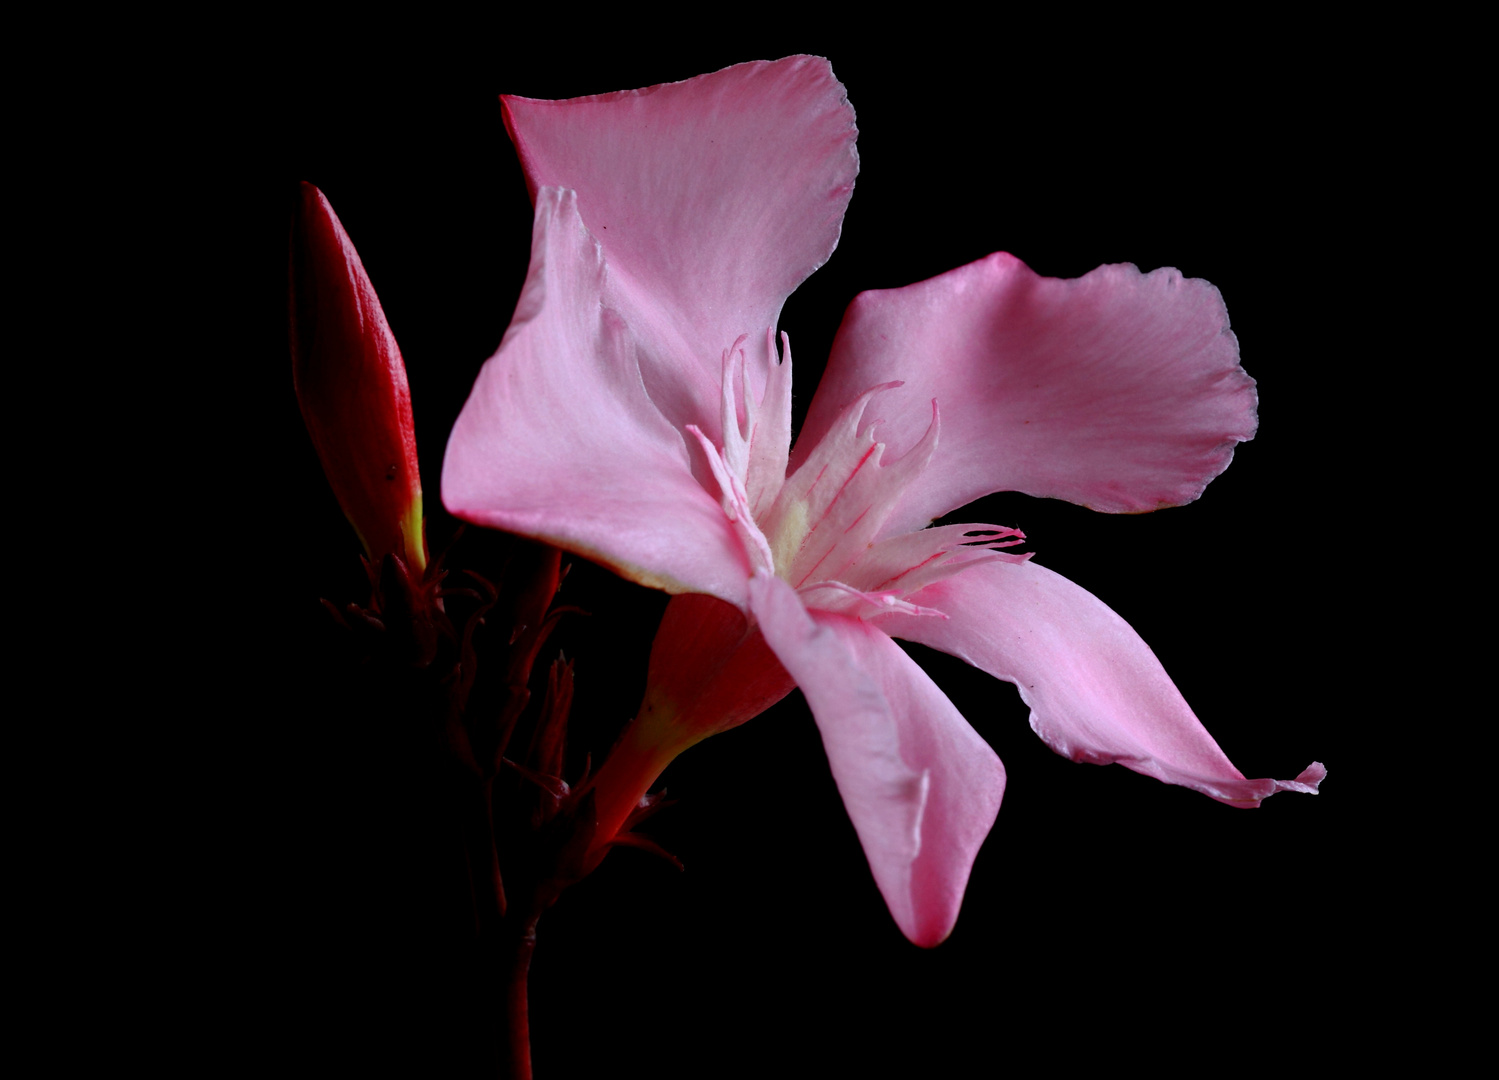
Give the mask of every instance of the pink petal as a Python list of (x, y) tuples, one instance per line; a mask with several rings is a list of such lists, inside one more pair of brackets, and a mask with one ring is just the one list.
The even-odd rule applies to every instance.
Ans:
[(504, 97), (506, 121), (533, 193), (550, 184), (575, 189), (582, 218), (600, 242), (617, 281), (621, 313), (643, 344), (642, 371), (651, 396), (676, 428), (694, 422), (719, 445), (719, 357), (742, 334), (748, 334), (756, 398), (764, 391), (765, 331), (775, 326), (784, 299), (832, 254), (857, 171), (853, 110), (826, 59), (798, 55), (780, 61), (742, 64), (683, 82), (565, 101)]
[(810, 616), (784, 581), (761, 576), (751, 583), (751, 603), (768, 643), (800, 685), (818, 723), (833, 775), (883, 896), (902, 932), (915, 944), (932, 947), (946, 938), (954, 925), (974, 859), (998, 812), (1006, 776), (998, 759), (924, 673), (884, 633), (856, 619), (820, 613)]
[(873, 385), (902, 378), (909, 399), (899, 411), (888, 400), (881, 436), (892, 459), (918, 444), (927, 426), (926, 402), (936, 397), (942, 414), (942, 437), (921, 484), (913, 487), (884, 529), (886, 537), (916, 528), (985, 494), (1006, 489), (1068, 500), (1108, 512), (1140, 512), (1191, 501), (1230, 463), (1235, 443), (1251, 438), (1256, 426), (1253, 382), (1238, 365), (1238, 350), (1220, 294), (1212, 285), (1164, 268), (1144, 275), (1131, 265), (1102, 266), (1076, 280), (1042, 278), (1008, 254), (998, 254), (903, 289), (865, 292), (850, 304), (792, 460), (801, 460), (847, 405)]
[(1326, 770), (1316, 762), (1293, 781), (1244, 778), (1198, 721), (1148, 646), (1120, 617), (1084, 589), (1033, 562), (1013, 563), (993, 560), (916, 592), (910, 600), (947, 612), (948, 620), (893, 614), (874, 620), (887, 633), (944, 651), (1017, 686), (1031, 710), (1031, 726), (1055, 751), (1074, 760), (1102, 764), (1116, 762), (1162, 781), (1189, 787), (1231, 805), (1250, 807), (1281, 790), (1314, 793)]
[(608, 275), (597, 247), (577, 215), (573, 193), (550, 188), (538, 193), (531, 266), (516, 314), (496, 355), (486, 363), (450, 436), (442, 476), (443, 502), (453, 514), (475, 523), (535, 537), (607, 565), (631, 580), (673, 592), (703, 592), (743, 606), (748, 565), (724, 511), (693, 477), (684, 438), (656, 410), (644, 390), (626, 329), (602, 301)]

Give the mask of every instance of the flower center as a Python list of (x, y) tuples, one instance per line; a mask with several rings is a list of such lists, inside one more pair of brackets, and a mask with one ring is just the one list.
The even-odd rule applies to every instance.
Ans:
[(741, 338), (723, 355), (722, 452), (695, 427), (688, 428), (702, 445), (720, 489), (722, 506), (744, 544), (755, 573), (776, 573), (820, 607), (862, 613), (870, 605), (881, 611), (895, 607), (924, 612), (900, 598), (977, 561), (1001, 557), (1019, 561), (1029, 556), (1002, 555), (993, 549), (1019, 543), (1024, 537), (1017, 530), (988, 525), (948, 526), (895, 537), (881, 537), (882, 528), (926, 466), (936, 445), (939, 427), (937, 403), (932, 401), (932, 421), (920, 442), (896, 462), (884, 461), (885, 446), (874, 438), (879, 417), (867, 415), (872, 402), (901, 383), (887, 383), (868, 389), (846, 408), (791, 477), (784, 474), (789, 457), (791, 366), (789, 342), (783, 333), (784, 360), (776, 363), (773, 339), (767, 339), (764, 393), (756, 402)]
[(793, 561), (800, 551), (811, 528), (810, 514), (807, 502), (803, 500), (792, 500), (785, 507), (777, 523), (768, 537), (776, 575), (790, 581)]

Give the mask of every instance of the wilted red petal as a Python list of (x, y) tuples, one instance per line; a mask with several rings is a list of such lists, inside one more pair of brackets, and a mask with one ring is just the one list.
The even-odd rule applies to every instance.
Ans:
[(400, 352), (358, 254), (322, 191), (303, 181), (291, 235), (290, 298), (291, 344), (294, 381), (302, 414), (331, 486), (372, 561), (393, 552), (402, 554), (417, 573), (424, 571), (427, 559), (422, 524), (422, 499), (409, 390)]

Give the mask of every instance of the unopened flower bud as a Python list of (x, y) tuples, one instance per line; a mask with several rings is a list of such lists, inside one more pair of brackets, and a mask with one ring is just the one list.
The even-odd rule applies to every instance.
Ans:
[(374, 290), (353, 245), (322, 191), (303, 181), (291, 235), (290, 316), (294, 382), (302, 414), (326, 474), (344, 511), (373, 562), (390, 553), (400, 554), (417, 575), (425, 570), (427, 559), (423, 529), (422, 498), (409, 389), (401, 355)]

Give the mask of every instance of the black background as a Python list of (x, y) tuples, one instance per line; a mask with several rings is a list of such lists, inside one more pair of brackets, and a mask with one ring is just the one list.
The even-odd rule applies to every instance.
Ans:
[[(452, 535), (437, 485), (446, 435), (478, 370), (504, 333), (526, 270), (532, 215), (500, 117), (498, 93), (561, 98), (683, 79), (736, 62), (806, 52), (828, 55), (857, 112), (861, 169), (838, 251), (787, 303), (782, 321), (797, 356), (797, 417), (805, 410), (844, 307), (860, 289), (906, 285), (1002, 249), (1044, 274), (1072, 277), (1109, 261), (1175, 267), (1220, 287), (1261, 399), (1259, 432), (1196, 504), (1145, 516), (1109, 516), (1018, 496), (992, 496), (972, 517), (1024, 528), (1037, 561), (1093, 591), (1138, 629), (1241, 772), (1289, 779), (1314, 759), (1331, 771), (1318, 798), (1284, 794), (1247, 813), (1118, 768), (1070, 764), (1040, 743), (1014, 690), (943, 656), (913, 651), (1006, 764), (1009, 786), (951, 939), (931, 952), (910, 946), (889, 919), (830, 778), (815, 727), (799, 696), (686, 754), (662, 778), (678, 802), (646, 830), (687, 864), (684, 874), (638, 851), (619, 851), (543, 918), (531, 982), (537, 1076), (580, 1076), (620, 1063), (683, 1076), (951, 1073), (1060, 1053), (1071, 1066), (1140, 1055), (1163, 1061), (1207, 1048), (1247, 1063), (1298, 1055), (1324, 1019), (1355, 976), (1369, 815), (1383, 782), (1353, 763), (1385, 714), (1379, 614), (1367, 605), (1370, 534), (1384, 525), (1360, 512), (1381, 482), (1358, 457), (1369, 426), (1358, 362), (1379, 344), (1359, 282), (1380, 260), (1362, 208), (1390, 150), (1374, 129), (1389, 120), (1379, 79), (1302, 38), (1251, 42), (1179, 26), (1170, 46), (1148, 28), (972, 30), (956, 24), (931, 37), (763, 30), (682, 50), (564, 26), (573, 16), (471, 27), (397, 47), (334, 39), (287, 47), (239, 96), (243, 191), (221, 234), (252, 271), (237, 308), (252, 510), (238, 517), (261, 551), (246, 589), (252, 640), (219, 707), (246, 711), (232, 754), (253, 764), (224, 800), (242, 838), (223, 857), (240, 879), (219, 930), (244, 942), (244, 1055), (274, 1047), (334, 1069), (412, 1060), (455, 1073), (472, 1023), (431, 951), (450, 909), (439, 844), (427, 854), (394, 744), (367, 748), (320, 667), (328, 636), (317, 598), (363, 599), (357, 542), (326, 485), (295, 406), (285, 339), (285, 239), (297, 180), (321, 186), (359, 250), (405, 356), (414, 403), (431, 543)], [(638, 703), (649, 641), (665, 599), (579, 563), (563, 595), (594, 614), (568, 620), (552, 642), (577, 661), (576, 752), (601, 754)], [(472, 531), (453, 554), (457, 565), (492, 566), (498, 543)], [(1391, 830), (1385, 858), (1406, 858), (1415, 838)]]

